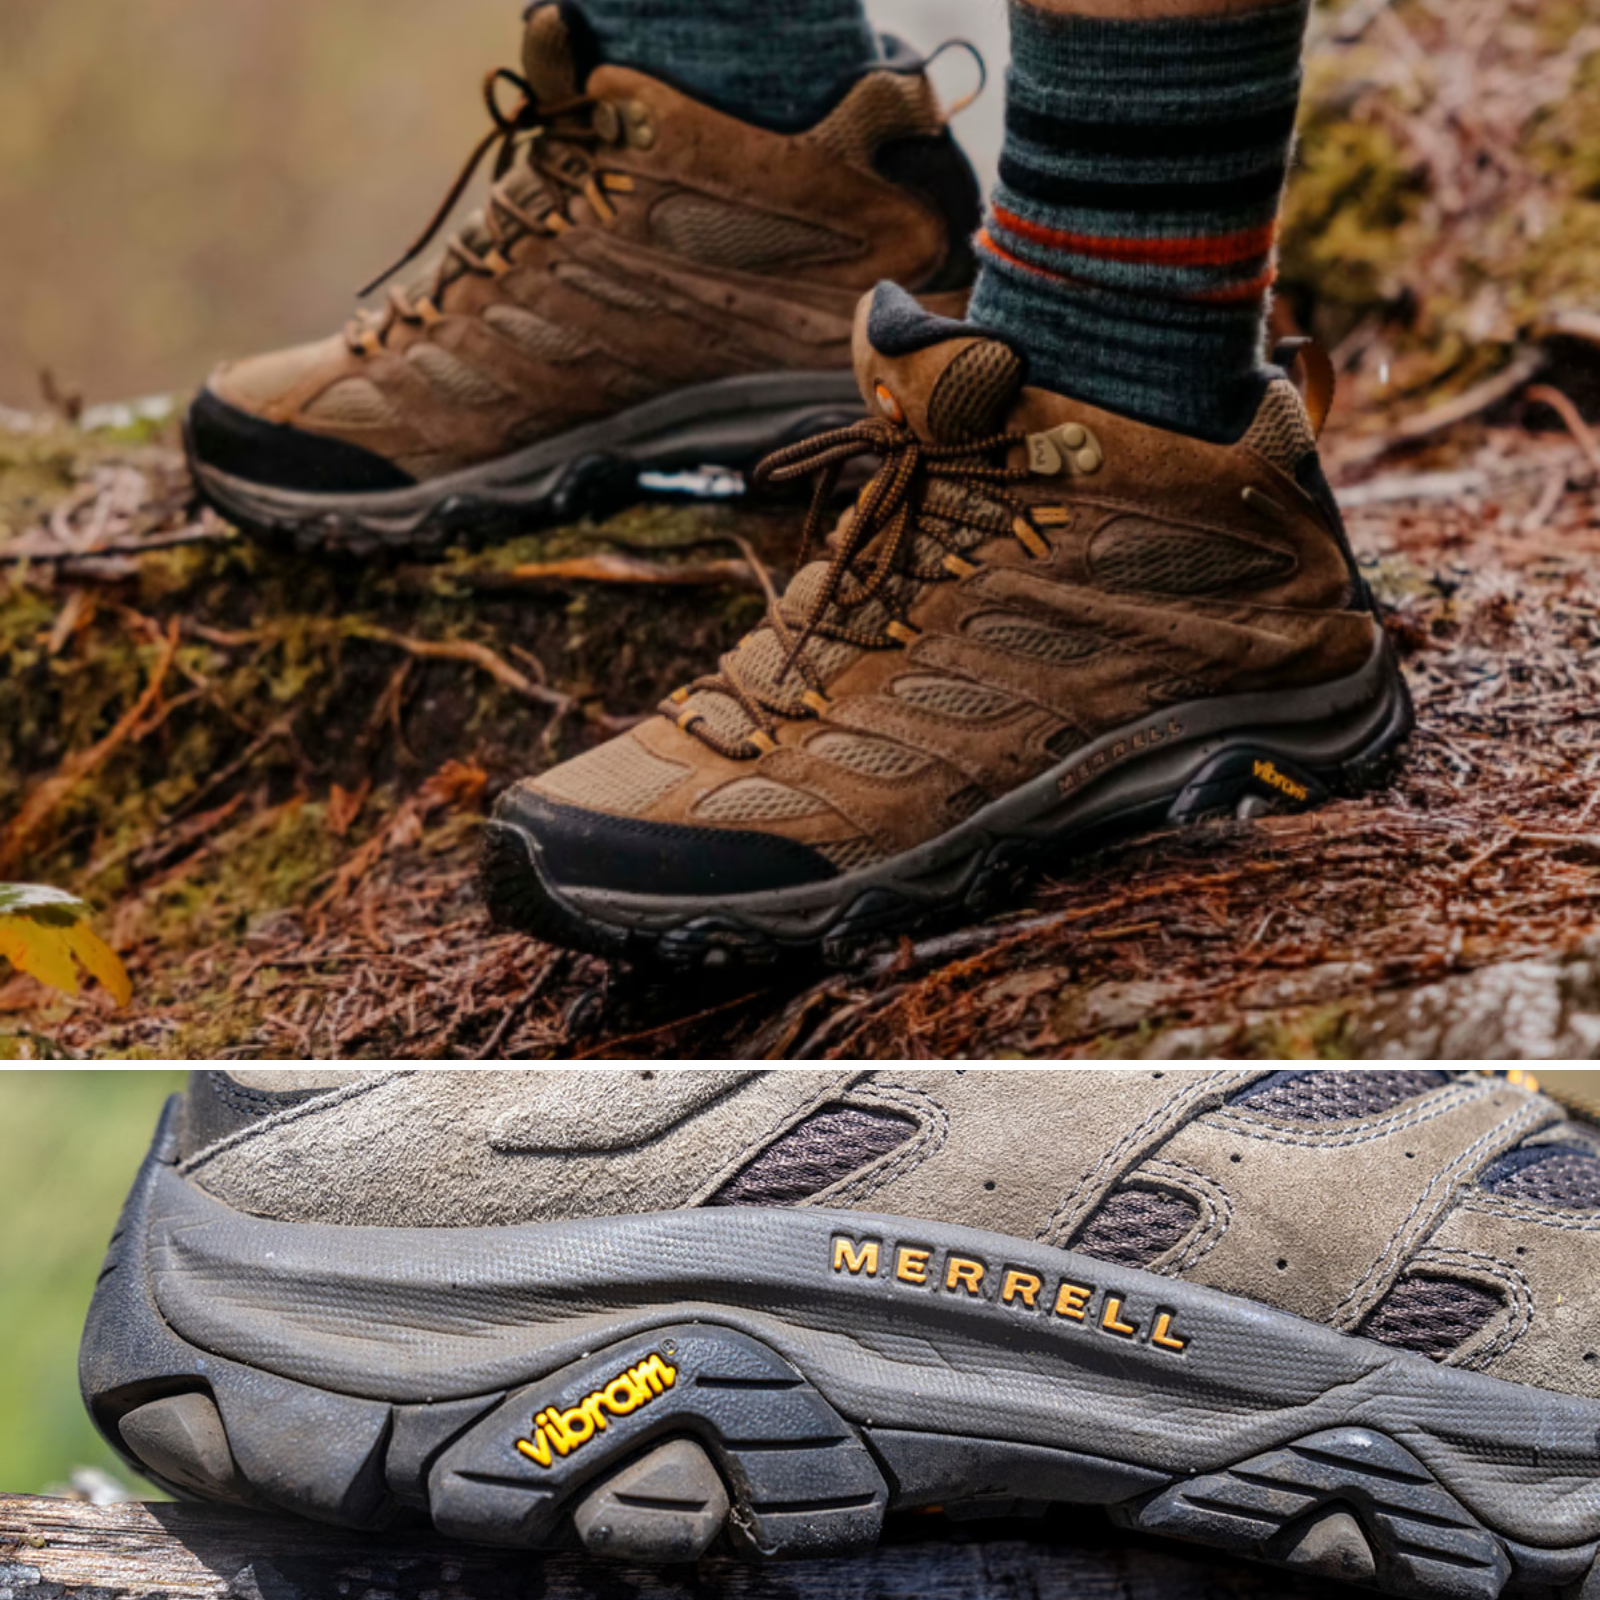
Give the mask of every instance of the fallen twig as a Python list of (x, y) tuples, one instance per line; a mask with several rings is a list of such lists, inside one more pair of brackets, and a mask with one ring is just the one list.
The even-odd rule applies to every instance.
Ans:
[(88, 749), (68, 756), (59, 769), (32, 792), (0, 838), (0, 879), (12, 871), (21, 862), (23, 850), (75, 788), (129, 740), (140, 736), (141, 723), (157, 700), (178, 647), (180, 634), (177, 618), (168, 624), (161, 650), (144, 691), (104, 737)]

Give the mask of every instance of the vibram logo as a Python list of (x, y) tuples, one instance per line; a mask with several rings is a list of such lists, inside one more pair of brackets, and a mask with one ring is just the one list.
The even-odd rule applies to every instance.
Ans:
[(543, 1467), (549, 1467), (557, 1456), (564, 1458), (608, 1426), (608, 1417), (625, 1417), (674, 1385), (678, 1371), (656, 1352), (644, 1361), (630, 1368), (568, 1409), (550, 1406), (534, 1415), (530, 1438), (517, 1438), (516, 1450)]
[(1295, 781), (1279, 771), (1271, 761), (1255, 760), (1253, 764), (1253, 775), (1259, 780), (1277, 789), (1284, 794), (1298, 802), (1305, 802), (1309, 797), (1309, 792), (1306, 786)]

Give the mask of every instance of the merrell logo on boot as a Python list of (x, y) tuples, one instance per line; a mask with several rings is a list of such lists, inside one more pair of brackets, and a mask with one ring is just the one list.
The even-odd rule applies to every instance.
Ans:
[(1157, 1305), (1131, 1315), (1126, 1294), (1065, 1278), (1053, 1279), (1001, 1263), (949, 1253), (941, 1257), (936, 1250), (881, 1239), (832, 1236), (831, 1273), (847, 1279), (877, 1279), (916, 1290), (976, 1300), (1020, 1313), (1045, 1316), (1096, 1330), (1101, 1334), (1178, 1355), (1188, 1347), (1188, 1337), (1177, 1330), (1175, 1310)]
[(1307, 787), (1293, 780), (1279, 771), (1271, 761), (1255, 760), (1253, 764), (1253, 775), (1259, 780), (1268, 784), (1298, 802), (1305, 802), (1310, 795)]
[(516, 1450), (545, 1468), (550, 1466), (555, 1455), (564, 1458), (608, 1426), (608, 1416), (625, 1417), (674, 1385), (678, 1371), (658, 1353), (652, 1353), (646, 1360), (626, 1370), (569, 1409), (551, 1406), (534, 1415), (532, 1437), (517, 1439)]
[(1153, 724), (1116, 741), (1060, 776), (1057, 790), (1063, 794), (1069, 793), (1084, 782), (1132, 755), (1180, 736), (1183, 732), (1182, 724), (1170, 717), (1164, 727)]

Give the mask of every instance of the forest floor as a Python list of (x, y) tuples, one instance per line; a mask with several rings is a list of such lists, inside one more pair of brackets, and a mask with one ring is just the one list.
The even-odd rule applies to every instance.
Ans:
[(693, 675), (760, 613), (757, 561), (781, 576), (800, 518), (793, 506), (662, 501), (428, 566), (325, 566), (261, 552), (192, 504), (180, 456), (160, 428), (91, 433), (44, 423), (0, 433), (0, 880), (42, 881), (83, 894), (134, 977), (135, 1001), (120, 1012), (97, 990), (69, 1002), (25, 978), (0, 979), (0, 1025), (16, 1052), (150, 1057), (1045, 1057), (1127, 1055), (1592, 1055), (1600, 992), (1600, 449), (1582, 423), (1533, 397), (1509, 406), (1331, 442), (1330, 467), (1416, 697), (1421, 726), (1393, 789), (1319, 810), (1147, 837), (1062, 866), (1005, 917), (880, 951), (853, 971), (799, 970), (782, 979), (660, 982), (493, 930), (473, 894), (475, 841), (483, 813), (506, 783), (607, 736)]

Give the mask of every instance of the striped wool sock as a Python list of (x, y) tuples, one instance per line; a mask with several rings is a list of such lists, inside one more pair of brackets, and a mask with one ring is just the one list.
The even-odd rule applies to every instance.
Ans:
[(1006, 334), (1029, 353), (1031, 382), (1152, 423), (1220, 442), (1235, 439), (1248, 425), (1260, 396), (1265, 312), (1271, 284), (1278, 210), (1292, 142), (1308, 0), (1228, 16), (1125, 21), (1051, 14), (1012, 0), (1012, 55), (1000, 180), (979, 245), (983, 265), (972, 304), (972, 319)]
[(838, 79), (876, 58), (876, 41), (859, 0), (785, 0), (780, 15), (748, 0), (581, 0), (581, 8), (593, 29), (605, 59), (659, 75), (726, 111), (764, 126), (782, 128), (806, 126), (825, 110)]

